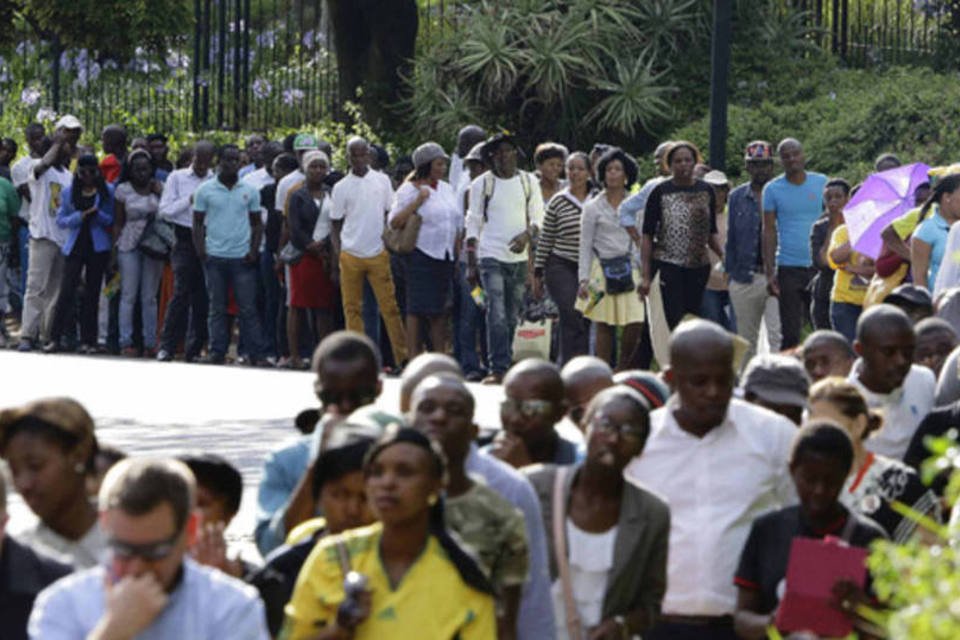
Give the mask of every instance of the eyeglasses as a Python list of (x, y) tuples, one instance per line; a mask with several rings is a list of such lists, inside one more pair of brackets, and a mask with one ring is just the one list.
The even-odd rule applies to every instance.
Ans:
[(469, 410), (468, 406), (460, 402), (439, 403), (432, 400), (423, 400), (417, 405), (416, 410), (418, 413), (431, 414), (435, 412), (438, 408), (442, 407), (447, 415), (451, 417), (465, 417), (469, 415)]
[(107, 547), (117, 559), (128, 560), (137, 557), (149, 562), (155, 562), (167, 558), (175, 547), (180, 534), (176, 534), (170, 539), (153, 543), (137, 544), (126, 542), (113, 538), (107, 540)]
[(629, 423), (615, 424), (605, 417), (593, 417), (590, 423), (590, 428), (606, 434), (616, 434), (622, 438), (630, 438), (638, 440), (645, 438), (645, 430)]
[(527, 419), (548, 417), (554, 409), (554, 403), (550, 401), (533, 399), (527, 400), (520, 400), (506, 399), (501, 404), (501, 412), (513, 414), (519, 413), (522, 417)]
[(359, 407), (371, 404), (376, 400), (376, 391), (373, 389), (367, 389), (361, 388), (347, 391), (319, 390), (317, 395), (323, 406), (333, 406), (349, 401), (351, 405)]

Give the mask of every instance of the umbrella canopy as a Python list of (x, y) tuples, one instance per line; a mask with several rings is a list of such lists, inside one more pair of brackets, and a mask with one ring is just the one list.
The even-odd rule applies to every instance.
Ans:
[(898, 217), (914, 207), (914, 192), (918, 186), (928, 180), (927, 174), (930, 167), (923, 163), (914, 163), (870, 175), (844, 208), (843, 213), (852, 246), (857, 252), (875, 259), (879, 256), (882, 246), (881, 234), (884, 228)]

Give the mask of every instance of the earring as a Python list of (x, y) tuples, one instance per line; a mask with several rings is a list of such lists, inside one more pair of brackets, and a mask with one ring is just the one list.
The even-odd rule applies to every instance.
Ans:
[(432, 507), (436, 505), (438, 500), (438, 496), (435, 494), (431, 494), (428, 498), (428, 505)]
[(79, 462), (75, 464), (74, 469), (75, 472), (80, 475), (84, 475), (85, 473), (85, 466), (81, 463)]

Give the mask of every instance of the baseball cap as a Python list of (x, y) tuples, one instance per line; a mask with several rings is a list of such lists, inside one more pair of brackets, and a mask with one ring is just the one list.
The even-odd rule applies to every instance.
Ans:
[(756, 140), (746, 145), (744, 159), (748, 161), (755, 160), (753, 161), (773, 160), (774, 156), (774, 150), (771, 143), (763, 140)]
[(802, 364), (796, 358), (780, 355), (767, 354), (755, 356), (751, 359), (744, 374), (742, 385), (743, 391), (752, 393), (767, 402), (802, 407), (806, 406), (810, 383), (810, 379)]
[(54, 129), (83, 130), (83, 126), (77, 117), (68, 114), (61, 117), (57, 122)]
[(469, 152), (464, 158), (464, 162), (470, 161), (483, 162), (483, 149), (485, 145), (483, 141), (473, 146)]
[(514, 137), (510, 134), (506, 132), (498, 132), (487, 139), (482, 147), (482, 153), (484, 157), (491, 155), (495, 148), (502, 142), (507, 142), (513, 145), (519, 152), (519, 148)]
[(427, 142), (417, 147), (413, 152), (412, 156), (412, 160), (415, 167), (420, 167), (430, 163), (439, 158), (448, 159), (447, 155), (443, 148), (438, 144), (434, 142)]
[(318, 145), (316, 137), (307, 133), (301, 133), (296, 136), (294, 140), (293, 147), (295, 151), (304, 150), (314, 150), (318, 149)]

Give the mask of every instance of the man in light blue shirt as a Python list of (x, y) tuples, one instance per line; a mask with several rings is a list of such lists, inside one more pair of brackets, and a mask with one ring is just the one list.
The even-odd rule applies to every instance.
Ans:
[(239, 180), (240, 151), (235, 145), (225, 145), (220, 152), (218, 177), (205, 183), (196, 192), (193, 203), (193, 238), (197, 256), (204, 265), (209, 300), (208, 329), (210, 336), (210, 352), (206, 361), (212, 364), (223, 364), (229, 344), (227, 321), (228, 287), (232, 286), (239, 309), (242, 353), (254, 364), (258, 364), (264, 356), (263, 336), (256, 305), (259, 254), (262, 232), (259, 190), (247, 183)]
[(763, 248), (764, 268), (770, 294), (778, 297), (782, 329), (781, 350), (791, 349), (799, 344), (802, 324), (808, 313), (810, 298), (808, 287), (814, 273), (810, 247), (810, 234), (814, 223), (823, 212), (823, 193), (828, 179), (825, 175), (806, 171), (802, 145), (796, 139), (786, 138), (779, 143), (777, 151), (785, 172), (766, 184), (763, 190)]
[(264, 607), (254, 589), (217, 570), (202, 567), (186, 557), (187, 549), (194, 543), (199, 525), (194, 477), (184, 464), (172, 459), (129, 458), (112, 467), (105, 478), (100, 493), (100, 523), (108, 540), (109, 560), (106, 566), (92, 568), (61, 579), (39, 594), (28, 627), (30, 640), (199, 640), (268, 640)]

